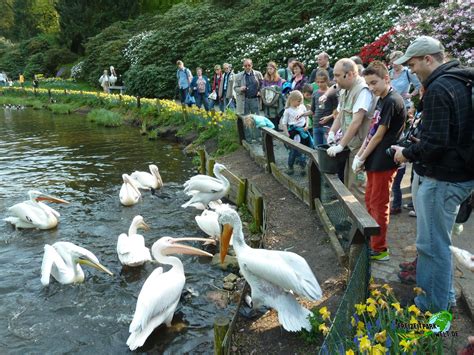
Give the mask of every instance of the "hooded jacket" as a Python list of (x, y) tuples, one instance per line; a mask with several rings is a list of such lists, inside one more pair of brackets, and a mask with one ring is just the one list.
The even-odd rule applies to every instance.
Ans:
[(459, 153), (459, 149), (465, 149), (473, 144), (472, 141), (474, 125), (474, 119), (472, 109), (472, 102), (471, 87), (467, 86), (465, 82), (447, 75), (448, 73), (474, 80), (474, 69), (462, 67), (457, 59), (443, 64), (433, 71), (423, 84), (425, 88), (425, 93), (423, 99), (423, 125), (421, 133), (420, 142), (404, 149), (403, 154), (408, 160), (420, 162), (426, 167), (425, 176), (431, 177), (441, 181), (460, 182), (472, 180), (474, 176), (466, 170), (465, 163)]

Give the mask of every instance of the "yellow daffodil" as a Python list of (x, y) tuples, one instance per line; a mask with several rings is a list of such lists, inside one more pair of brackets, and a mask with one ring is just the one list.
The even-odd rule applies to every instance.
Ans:
[(325, 323), (321, 324), (320, 324), (318, 329), (324, 334), (322, 335), (327, 335), (329, 331), (329, 329), (326, 325)]
[(367, 306), (367, 312), (373, 317), (375, 317), (377, 313), (377, 309), (375, 305), (373, 304), (371, 304)]
[(360, 320), (357, 324), (357, 329), (360, 330), (366, 329), (365, 328), (365, 324), (361, 321)]
[(374, 338), (377, 342), (381, 344), (385, 343), (386, 339), (386, 330), (384, 330), (380, 332), (375, 334)]
[(376, 298), (379, 298), (381, 296), (381, 292), (377, 289), (376, 289), (372, 291), (371, 290), (371, 295)]
[(415, 317), (411, 316), (409, 323), (410, 324), (418, 324), (418, 321)]
[(385, 284), (381, 287), (384, 288), (386, 290), (386, 294), (388, 295), (393, 293), (393, 288), (392, 288), (387, 284)]
[(369, 305), (369, 304), (376, 305), (377, 303), (373, 298), (369, 298), (366, 300), (366, 304)]
[(424, 313), (425, 317), (429, 317), (428, 318), (432, 316), (432, 313), (428, 311), (427, 311)]
[(327, 307), (322, 307), (319, 311), (319, 312), (322, 316), (323, 320), (325, 320), (329, 319), (331, 314), (330, 311), (327, 310)]
[(356, 304), (355, 306), (357, 314), (360, 315), (362, 315), (366, 309), (366, 305), (364, 304)]
[(352, 316), (351, 317), (351, 325), (354, 327), (356, 324), (355, 318)]
[(408, 352), (410, 349), (411, 344), (410, 340), (402, 340), (399, 342), (399, 346), (401, 346), (403, 350), (403, 351)]
[(362, 353), (370, 350), (371, 348), (371, 343), (367, 335), (363, 337), (359, 340), (359, 349)]
[(356, 335), (356, 337), (360, 338), (361, 337), (365, 335), (365, 331), (363, 330), (359, 330), (361, 329), (357, 330)]
[(417, 305), (411, 305), (408, 309), (408, 311), (413, 313), (416, 315), (414, 316), (418, 316), (421, 312), (416, 306)]
[(370, 351), (370, 355), (385, 355), (387, 351), (387, 348), (380, 344), (377, 344), (371, 348)]
[(345, 354), (346, 355), (355, 355), (354, 351), (351, 349), (350, 349), (346, 351)]
[(396, 309), (397, 313), (401, 314), (403, 311), (400, 306), (400, 303), (398, 302), (390, 304)]
[(378, 302), (381, 308), (384, 309), (388, 309), (388, 305), (386, 301), (380, 298), (379, 300), (378, 298)]

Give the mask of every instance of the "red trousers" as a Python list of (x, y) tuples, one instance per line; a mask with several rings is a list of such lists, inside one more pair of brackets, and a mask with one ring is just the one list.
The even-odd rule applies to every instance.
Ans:
[(367, 180), (365, 196), (366, 207), (368, 212), (380, 226), (380, 234), (371, 236), (371, 249), (377, 252), (387, 250), (387, 244), (386, 237), (390, 213), (390, 193), (392, 184), (398, 168), (393, 168), (395, 169), (384, 171), (367, 171)]

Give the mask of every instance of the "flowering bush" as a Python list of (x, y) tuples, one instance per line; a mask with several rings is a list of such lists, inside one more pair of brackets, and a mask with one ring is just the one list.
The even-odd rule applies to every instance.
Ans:
[(80, 62), (74, 65), (71, 69), (71, 78), (75, 80), (82, 78), (83, 65), (84, 63), (85, 62), (81, 61)]
[(123, 51), (123, 55), (130, 64), (132, 66), (137, 64), (140, 58), (140, 54), (144, 51), (141, 47), (143, 43), (145, 43), (147, 39), (155, 32), (153, 31), (144, 31), (130, 38), (127, 43), (126, 47)]
[[(355, 311), (350, 319), (354, 337), (343, 344), (346, 355), (353, 355), (357, 353), (373, 355), (411, 353), (429, 354), (442, 352), (442, 331), (447, 328), (441, 329), (437, 320), (430, 312), (423, 313), (414, 305), (404, 308), (400, 304), (395, 297), (390, 286), (386, 284), (380, 288), (371, 285), (371, 297), (367, 298), (365, 303), (355, 305)], [(324, 335), (328, 334), (331, 326), (330, 314), (324, 306), (311, 319), (313, 326), (313, 332), (318, 331)], [(452, 317), (448, 312), (439, 312), (451, 316), (451, 318), (445, 320), (448, 330)], [(419, 294), (423, 291), (415, 286), (415, 292)], [(314, 330), (314, 324), (319, 325)]]
[(395, 33), (395, 29), (392, 29), (380, 36), (373, 42), (369, 44), (364, 46), (358, 56), (364, 61), (362, 62), (367, 64), (375, 60), (384, 60), (387, 54), (385, 51), (385, 49), (389, 42), (391, 37)]
[(403, 13), (413, 12), (414, 8), (396, 4), (391, 4), (383, 11), (370, 11), (338, 24), (332, 22), (319, 17), (313, 18), (304, 26), (284, 31), (264, 37), (249, 33), (242, 36), (236, 44), (232, 60), (239, 61), (245, 57), (250, 57), (261, 66), (269, 60), (276, 60), (283, 62), (290, 57), (296, 57), (310, 67), (316, 66), (316, 57), (319, 52), (324, 51), (330, 55), (332, 61), (357, 54), (366, 43), (371, 43), (379, 34), (389, 30)]
[(469, 65), (473, 65), (473, 20), (474, 18), (470, 1), (465, 0), (457, 2), (447, 2), (442, 4), (437, 8), (430, 8), (414, 12), (401, 16), (394, 27), (395, 31), (384, 51), (400, 50), (404, 51), (415, 38), (422, 35), (428, 35), (438, 39), (444, 46), (446, 50), (450, 55), (464, 63)]

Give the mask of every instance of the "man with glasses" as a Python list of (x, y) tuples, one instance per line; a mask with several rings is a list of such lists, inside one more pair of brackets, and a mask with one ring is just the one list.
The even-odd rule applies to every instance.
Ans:
[(244, 59), (243, 64), (243, 72), (240, 72), (237, 76), (234, 84), (234, 88), (236, 92), (237, 104), (237, 113), (246, 115), (251, 114), (259, 114), (259, 101), (258, 97), (261, 84), (263, 77), (260, 71), (253, 70), (253, 64), (251, 59)]

